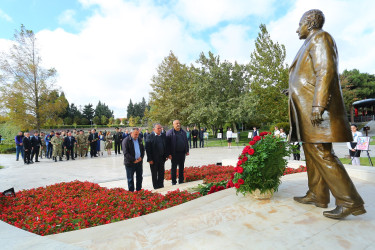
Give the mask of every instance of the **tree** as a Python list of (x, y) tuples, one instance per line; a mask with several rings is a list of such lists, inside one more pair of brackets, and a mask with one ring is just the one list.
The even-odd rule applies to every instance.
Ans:
[(251, 59), (248, 68), (250, 79), (250, 83), (249, 88), (250, 94), (258, 100), (258, 105), (256, 105), (253, 119), (259, 120), (263, 122), (275, 122), (288, 121), (288, 98), (281, 92), (288, 88), (288, 82), (289, 78), (288, 73), (288, 66), (284, 63), (286, 54), (285, 46), (278, 43), (273, 42), (264, 24), (261, 24), (259, 33), (255, 43), (255, 49), (251, 54)]
[(101, 124), (104, 125), (108, 124), (108, 118), (104, 115), (102, 115), (101, 118)]
[(121, 123), (121, 119), (120, 118), (116, 118), (115, 120), (115, 124), (118, 125), (122, 124)]
[(149, 106), (150, 104), (149, 118), (154, 122), (159, 122), (163, 124), (170, 124), (175, 119), (179, 119), (183, 124), (187, 122), (188, 114), (184, 111), (188, 103), (190, 103), (189, 99), (192, 97), (191, 91), (192, 73), (186, 65), (180, 63), (175, 55), (171, 51), (170, 53), (157, 68), (156, 73), (152, 78), (150, 97)]
[(132, 115), (129, 119), (129, 126), (133, 127), (137, 125), (136, 120)]
[(93, 105), (89, 103), (88, 105), (85, 105), (83, 110), (82, 113), (83, 116), (90, 121), (91, 120), (92, 120), (94, 116), (94, 112)]
[(134, 106), (131, 99), (130, 99), (127, 109), (127, 117), (128, 119), (132, 116), (134, 115)]
[(110, 128), (110, 125), (114, 124), (114, 118), (112, 117), (111, 116), (108, 120), (108, 125)]
[(194, 94), (194, 98), (189, 105), (185, 112), (189, 114), (188, 118), (189, 123), (210, 126), (215, 133), (220, 126), (226, 123), (231, 123), (233, 127), (236, 131), (236, 123), (240, 122), (243, 118), (242, 114), (234, 113), (234, 110), (243, 110), (239, 105), (245, 85), (246, 75), (245, 65), (241, 65), (236, 62), (233, 64), (227, 61), (220, 62), (220, 56), (216, 56), (210, 51), (207, 57), (202, 53), (197, 61), (199, 68), (192, 67), (195, 72), (191, 89)]
[[(0, 57), (0, 63), (1, 75), (0, 80), (1, 84), (0, 91), (0, 97), (2, 105), (11, 120), (22, 128), (27, 129), (36, 128), (39, 132), (42, 125), (47, 122), (47, 118), (52, 112), (54, 115), (63, 111), (67, 107), (55, 105), (48, 105), (56, 100), (49, 99), (50, 95), (54, 90), (54, 83), (56, 72), (55, 68), (46, 69), (42, 67), (42, 62), (37, 45), (37, 40), (33, 31), (25, 28), (22, 24), (20, 30), (15, 32), (13, 45), (8, 53), (2, 53)], [(45, 106), (49, 106), (49, 110), (45, 110)]]
[(83, 117), (81, 120), (81, 124), (84, 125), (92, 125), (90, 123), (90, 119), (89, 121), (86, 117)]
[(111, 111), (107, 105), (104, 104), (106, 103), (101, 103), (101, 101), (99, 101), (95, 109), (95, 115), (93, 116), (97, 116), (99, 117), (106, 116), (104, 117), (109, 118), (113, 116), (113, 111)]
[(360, 71), (356, 69), (351, 70), (344, 70), (340, 77), (342, 92), (346, 109), (352, 116), (353, 114), (353, 105), (352, 107), (353, 102), (364, 99), (375, 98), (375, 75), (370, 74), (366, 73), (360, 73)]
[(94, 121), (92, 122), (96, 125), (100, 125), (101, 123), (101, 121), (99, 117), (97, 116), (95, 116), (92, 121)]
[(71, 117), (67, 117), (65, 118), (64, 119), (64, 125), (72, 125), (73, 123), (73, 121)]

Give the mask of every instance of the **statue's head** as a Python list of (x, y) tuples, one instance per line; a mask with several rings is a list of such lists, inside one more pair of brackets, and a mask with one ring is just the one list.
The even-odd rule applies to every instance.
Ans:
[(302, 20), (306, 22), (309, 30), (316, 29), (322, 29), (323, 26), (325, 21), (325, 17), (322, 11), (321, 11), (317, 9), (313, 9), (304, 13), (304, 14), (301, 19), (302, 22)]
[(323, 25), (324, 25), (325, 19), (323, 12), (317, 9), (313, 9), (304, 13), (300, 21), (299, 26), (299, 27), (296, 32), (299, 34), (299, 38), (302, 39), (306, 39), (310, 32), (315, 29), (318, 30), (322, 29)]

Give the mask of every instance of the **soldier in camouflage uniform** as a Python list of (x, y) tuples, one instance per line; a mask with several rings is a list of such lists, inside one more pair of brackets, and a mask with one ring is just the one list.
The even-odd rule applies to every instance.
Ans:
[(83, 130), (80, 130), (79, 135), (77, 137), (77, 145), (78, 155), (81, 157), (86, 157), (86, 155), (88, 147), (88, 137), (85, 135)]
[(60, 138), (60, 133), (57, 132), (55, 136), (51, 139), (51, 142), (53, 146), (53, 152), (52, 156), (56, 163), (57, 161), (57, 156), (59, 156), (59, 160), (62, 161), (62, 150), (63, 140), (61, 136)]
[(47, 159), (47, 148), (45, 138), (45, 133), (43, 132), (41, 132), (40, 136), (41, 140), (41, 144), (40, 151), (39, 156), (40, 154), (40, 158), (43, 158), (43, 152), (44, 154), (44, 155)]
[[(77, 158), (78, 152), (77, 142), (76, 144), (75, 142), (73, 151), (74, 153), (74, 157)], [(78, 131), (74, 129), (72, 135), (73, 136), (74, 136), (77, 141), (78, 139), (79, 133)]]

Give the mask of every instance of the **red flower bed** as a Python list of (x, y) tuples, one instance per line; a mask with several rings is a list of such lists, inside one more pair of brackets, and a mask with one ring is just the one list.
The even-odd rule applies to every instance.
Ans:
[(300, 167), (296, 169), (287, 167), (284, 172), (283, 175), (292, 174), (296, 173), (305, 172), (307, 171), (307, 167), (306, 166), (302, 166), (302, 164)]
[[(234, 166), (220, 166), (212, 164), (210, 165), (206, 165), (199, 167), (188, 167), (184, 168), (184, 181), (187, 182), (199, 180), (204, 180), (204, 183), (207, 183), (218, 182), (230, 179), (231, 175), (231, 174), (234, 170)], [(171, 180), (171, 170), (166, 170), (165, 173), (165, 179), (167, 180)], [(178, 170), (177, 172), (177, 179), (178, 177)]]
[(68, 183), (63, 183), (55, 184), (50, 186), (27, 190), (17, 192), (15, 197), (0, 197), (0, 219), (19, 228), (41, 235), (46, 235), (64, 232), (101, 225), (136, 217), (175, 206), (202, 196), (198, 193), (191, 194), (186, 191), (172, 191), (165, 195), (158, 194), (147, 190), (143, 190), (133, 193), (120, 188), (107, 189), (93, 183), (76, 181)]

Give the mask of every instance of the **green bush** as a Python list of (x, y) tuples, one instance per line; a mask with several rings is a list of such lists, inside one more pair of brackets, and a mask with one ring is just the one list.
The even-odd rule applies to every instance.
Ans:
[(15, 144), (9, 144), (1, 143), (0, 146), (0, 154), (8, 154), (15, 153), (16, 151), (16, 149)]

